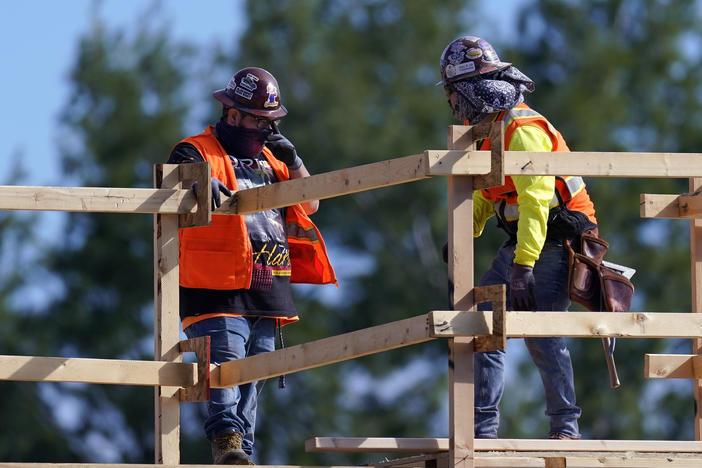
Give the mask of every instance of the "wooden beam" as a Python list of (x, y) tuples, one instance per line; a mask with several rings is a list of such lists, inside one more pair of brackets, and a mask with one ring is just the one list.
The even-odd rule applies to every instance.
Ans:
[[(179, 347), (180, 335), (179, 300), (179, 216), (175, 214), (154, 214), (154, 355), (156, 361), (182, 362), (182, 357)], [(155, 390), (155, 464), (180, 464), (180, 400), (179, 387), (171, 386), (157, 386)], [(154, 166), (154, 187), (178, 190), (182, 187), (178, 165), (162, 164)], [(193, 196), (192, 191), (186, 190)]]
[[(690, 252), (692, 312), (698, 315), (702, 314), (702, 266), (702, 219), (698, 218), (690, 220)], [(695, 401), (694, 428), (695, 440), (702, 440), (702, 379), (698, 378), (693, 381), (693, 392)], [(702, 190), (702, 178), (689, 178), (688, 185), (690, 193), (696, 193)], [(691, 346), (691, 352), (698, 355), (702, 353), (702, 339), (692, 339)]]
[(640, 213), (642, 218), (672, 218), (676, 219), (685, 218), (693, 218), (702, 217), (702, 194), (665, 195), (653, 194), (641, 194)]
[[(686, 313), (663, 313), (641, 312), (624, 313), (604, 312), (506, 312), (508, 337), (559, 337), (598, 338), (605, 337), (638, 338), (685, 338), (702, 337), (702, 315)], [(433, 311), (429, 314), (433, 337), (474, 336), (492, 334), (492, 315), (491, 311), (481, 312), (455, 311)]]
[[(621, 452), (666, 453), (672, 452), (687, 453), (702, 453), (702, 442), (698, 441), (623, 440), (561, 440), (539, 439), (475, 439), (475, 450), (485, 452), (509, 451), (522, 452), (591, 452)], [(436, 453), (449, 451), (449, 438), (423, 438), (343, 437), (316, 437), (305, 441), (306, 452), (412, 453)]]
[(0, 186), (0, 210), (19, 210), (83, 212), (140, 213), (184, 214), (194, 213), (197, 205), (195, 197), (191, 190), (136, 188), (69, 187), (15, 186)]
[(679, 195), (655, 194), (640, 194), (640, 217), (645, 218), (681, 218), (680, 214)]
[[(504, 175), (562, 175), (567, 174), (594, 177), (624, 177), (643, 178), (675, 177), (686, 178), (693, 176), (702, 177), (702, 153), (644, 153), (600, 152), (572, 152), (564, 153), (513, 151), (505, 151)], [(464, 175), (477, 175), (489, 173), (490, 168), (490, 151), (426, 150), (429, 166), (428, 175), (433, 176)]]
[(667, 379), (672, 378), (683, 378), (687, 379), (696, 378), (702, 378), (702, 355), (669, 355), (645, 354), (644, 373), (645, 378), (663, 378)]
[(197, 366), (192, 363), (177, 363), (153, 361), (121, 360), (81, 358), (49, 357), (1, 355), (0, 360), (0, 380), (19, 381), (52, 382), (76, 382), (100, 384), (135, 385), (151, 386), (160, 385), (187, 387), (194, 385), (197, 380)]
[(335, 363), (371, 354), (398, 348), (431, 340), (426, 314), (415, 317), (326, 338), (307, 343), (220, 364), (219, 383), (211, 382), (212, 387), (229, 387)]
[[(473, 200), (474, 183), (473, 177), (465, 175), (452, 175), (447, 178), (448, 190), (448, 275), (452, 288), (450, 296), (451, 308), (461, 310), (471, 310), (475, 309), (474, 290)], [(473, 450), (474, 432), (474, 386), (473, 353), (474, 345), (472, 337), (455, 337), (449, 340), (448, 385), (449, 403), (449, 441), (448, 468), (471, 468), (475, 467)], [(475, 150), (476, 134), (491, 130), (484, 126), (479, 129), (466, 126), (449, 126), (447, 130), (447, 147), (451, 150)], [(497, 177), (503, 176), (501, 162), (496, 162), (500, 167), (495, 168), (499, 173)]]
[(427, 178), (427, 157), (423, 154), (418, 154), (310, 176), (238, 191), (230, 197), (223, 197), (221, 208), (215, 209), (214, 214), (236, 214), (240, 215), (297, 204), (314, 200), (320, 200), (403, 183), (415, 181)]

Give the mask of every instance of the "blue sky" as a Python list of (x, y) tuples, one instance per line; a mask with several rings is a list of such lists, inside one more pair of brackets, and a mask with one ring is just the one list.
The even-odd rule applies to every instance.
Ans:
[[(21, 185), (63, 185), (58, 176), (58, 155), (54, 148), (57, 137), (56, 126), (61, 108), (65, 105), (68, 94), (68, 74), (75, 54), (78, 39), (89, 27), (93, 12), (98, 4), (99, 17), (110, 26), (129, 29), (135, 18), (152, 4), (151, 0), (72, 0), (28, 2), (11, 0), (0, 0), (2, 19), (0, 26), (0, 62), (2, 66), (2, 79), (0, 89), (0, 102), (2, 106), (2, 124), (0, 134), (4, 142), (0, 160), (7, 173), (13, 158), (21, 157), (25, 168), (31, 168), (30, 178)], [(236, 19), (243, 16), (244, 0), (160, 0), (159, 10), (171, 24), (174, 38), (202, 44), (217, 40), (224, 44), (243, 28), (243, 22)], [(516, 6), (525, 0), (505, 0), (498, 2), (487, 2), (480, 7), (481, 26), (472, 32), (490, 37), (504, 37), (506, 26), (513, 18)], [(12, 181), (1, 178), (0, 183), (13, 185)]]
[[(2, 77), (0, 89), (0, 101), (3, 110), (0, 131), (4, 143), (0, 158), (6, 174), (13, 158), (22, 157), (25, 167), (32, 170), (29, 180), (22, 185), (62, 185), (58, 179), (57, 153), (54, 149), (57, 136), (55, 129), (58, 115), (68, 96), (68, 75), (76, 50), (78, 38), (89, 26), (95, 5), (99, 5), (99, 15), (108, 25), (128, 28), (138, 15), (151, 5), (151, 1), (137, 0), (70, 0), (29, 2), (9, 0), (0, 0), (2, 15), (0, 31), (0, 62), (2, 66)], [(240, 0), (211, 0), (203, 1), (181, 0), (162, 0), (159, 9), (172, 24), (173, 37), (196, 43), (208, 43), (215, 39), (223, 42), (232, 38), (244, 25), (235, 19), (245, 3)], [(3, 178), (0, 183), (13, 184)]]

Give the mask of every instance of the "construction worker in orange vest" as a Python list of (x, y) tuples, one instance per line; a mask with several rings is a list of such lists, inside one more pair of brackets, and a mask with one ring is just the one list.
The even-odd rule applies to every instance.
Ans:
[[(516, 311), (566, 311), (570, 305), (568, 290), (568, 257), (564, 240), (596, 227), (595, 210), (581, 177), (529, 176), (506, 176), (505, 185), (474, 191), (473, 236), (480, 236), (488, 219), (495, 214), (499, 225), (510, 237), (501, 246), (489, 269), (481, 277), (479, 285), (506, 284), (508, 304)], [(466, 125), (502, 121), (505, 129), (505, 149), (513, 151), (570, 151), (561, 134), (541, 115), (527, 106), (523, 94), (534, 90), (534, 82), (509, 63), (500, 61), (493, 47), (484, 39), (468, 35), (455, 39), (446, 46), (440, 58), (441, 81), (454, 116)], [(550, 418), (549, 439), (580, 439), (578, 420), (582, 411), (576, 404), (571, 358), (563, 338), (525, 338), (525, 344), (541, 375), (546, 397), (546, 413)], [(505, 350), (474, 353), (475, 388), (475, 438), (497, 438), (499, 421), (498, 405), (504, 391), (504, 370)], [(490, 140), (478, 141), (478, 150), (490, 149)], [(489, 303), (481, 305), (481, 310), (487, 310)]]
[[(180, 314), (184, 331), (189, 338), (209, 335), (211, 339), (211, 361), (217, 364), (275, 350), (275, 328), (298, 320), (291, 293), (291, 282), (326, 284), (337, 282), (327, 254), (323, 238), (308, 216), (318, 210), (319, 201), (312, 202), (244, 215), (213, 215), (211, 226), (180, 229)], [(211, 168), (212, 209), (221, 206), (221, 193), (229, 196), (234, 191), (309, 176), (308, 172), (291, 141), (279, 132), (276, 121), (288, 114), (280, 99), (280, 89), (274, 76), (262, 68), (248, 67), (235, 73), (225, 88), (214, 92), (214, 96), (222, 105), (221, 119), (202, 133), (182, 140), (172, 150), (168, 163), (210, 162)], [(263, 382), (254, 382), (233, 388), (212, 389), (204, 428), (211, 445), (214, 464), (252, 464), (257, 401)]]

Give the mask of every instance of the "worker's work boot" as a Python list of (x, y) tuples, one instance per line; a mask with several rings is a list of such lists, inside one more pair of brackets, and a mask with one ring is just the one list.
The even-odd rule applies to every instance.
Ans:
[(232, 431), (220, 435), (214, 438), (211, 442), (213, 461), (214, 464), (244, 465), (252, 465), (254, 464), (242, 448), (242, 435), (238, 432)]

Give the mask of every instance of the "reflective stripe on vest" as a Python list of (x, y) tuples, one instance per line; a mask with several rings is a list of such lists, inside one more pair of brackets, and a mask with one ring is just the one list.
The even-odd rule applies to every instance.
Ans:
[[(585, 188), (585, 183), (582, 177), (578, 176), (567, 176), (565, 177), (557, 177), (556, 182), (556, 190), (559, 190), (557, 195), (554, 190), (554, 195), (549, 204), (549, 210), (562, 203), (566, 204), (582, 190)], [(509, 192), (506, 196), (497, 198), (494, 202), (494, 208), (496, 213), (500, 213), (500, 207), (503, 201), (505, 201), (504, 214), (506, 221), (513, 221), (519, 218), (519, 214), (516, 192)]]
[(312, 226), (305, 227), (299, 224), (295, 223), (286, 223), (286, 233), (287, 237), (292, 237), (298, 239), (302, 239), (306, 240), (311, 243), (318, 243), (319, 239), (316, 232)]

